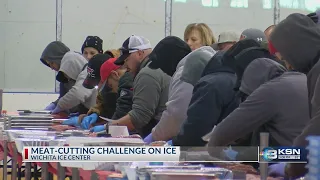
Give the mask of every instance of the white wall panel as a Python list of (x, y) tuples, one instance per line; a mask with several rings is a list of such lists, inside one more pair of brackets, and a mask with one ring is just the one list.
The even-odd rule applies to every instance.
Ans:
[[(39, 60), (41, 53), (46, 45), (50, 42), (56, 39), (56, 27), (55, 23), (56, 19), (56, 0), (0, 0), (0, 87), (5, 89), (5, 91), (30, 91), (53, 92), (55, 87), (54, 74), (51, 70), (43, 65)], [(104, 41), (104, 50), (111, 48), (118, 48), (126, 38), (132, 34), (142, 35), (148, 38), (154, 46), (160, 40), (164, 37), (165, 4), (165, 0), (63, 0), (62, 21), (62, 41), (69, 46), (71, 50), (79, 51), (86, 36), (91, 35), (99, 35)], [(230, 30), (240, 32), (249, 27), (258, 28), (263, 30), (273, 23), (273, 0), (173, 0), (173, 6), (172, 35), (178, 36), (182, 38), (185, 27), (190, 23), (197, 22), (203, 22), (208, 24), (212, 29), (216, 37), (223, 31)], [(280, 14), (281, 19), (294, 12), (308, 13), (304, 7), (314, 10), (317, 6), (320, 7), (320, 0), (300, 0), (298, 6), (295, 0), (280, 0), (282, 6)], [(246, 8), (234, 8), (230, 7), (232, 1), (233, 6), (240, 6), (244, 3)]]
[(131, 35), (135, 34), (144, 36), (150, 40), (152, 44), (155, 44), (164, 37), (164, 1), (160, 0), (133, 0), (93, 0), (88, 3), (88, 1), (80, 0), (69, 0), (67, 1), (63, 1), (63, 33), (62, 37), (63, 41), (75, 50), (80, 51), (83, 42), (87, 35), (99, 35), (104, 41), (104, 50), (121, 47), (124, 40)]
[(53, 71), (43, 65), (39, 59), (43, 50), (47, 44), (55, 39), (55, 0), (29, 0), (25, 1), (19, 0), (10, 0), (5, 3), (5, 7), (4, 11), (6, 19), (2, 19), (0, 22), (1, 26), (0, 29), (1, 39), (4, 45), (1, 49), (5, 52), (0, 51), (1, 67), (0, 82), (5, 91), (39, 91), (52, 92), (54, 89), (54, 75)]

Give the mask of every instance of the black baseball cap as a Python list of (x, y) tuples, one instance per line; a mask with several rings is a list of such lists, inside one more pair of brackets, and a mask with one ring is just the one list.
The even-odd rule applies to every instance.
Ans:
[(114, 62), (117, 65), (123, 65), (125, 60), (126, 60), (131, 53), (141, 50), (151, 49), (152, 48), (151, 44), (149, 40), (141, 36), (131, 35), (133, 36), (131, 36), (125, 40), (121, 48), (120, 49), (121, 54), (119, 58)]
[(107, 61), (107, 60), (111, 58), (111, 56), (107, 54), (96, 54), (96, 55), (92, 57), (90, 61), (88, 62), (87, 69), (88, 74), (86, 78), (83, 83), (83, 86), (88, 89), (92, 89), (99, 84), (100, 80), (101, 80), (100, 73), (100, 69), (103, 63)]

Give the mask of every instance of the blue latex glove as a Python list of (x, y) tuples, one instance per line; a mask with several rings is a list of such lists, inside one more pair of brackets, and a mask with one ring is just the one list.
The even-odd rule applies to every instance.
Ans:
[(167, 144), (172, 146), (172, 140), (168, 140), (170, 141), (167, 141)]
[(233, 148), (230, 147), (228, 148), (223, 150), (224, 154), (227, 158), (227, 159), (235, 161), (233, 160), (236, 160), (236, 155), (237, 157), (238, 152), (231, 149)]
[(81, 128), (85, 129), (89, 129), (91, 124), (95, 123), (98, 119), (98, 114), (94, 113), (88, 116), (84, 117), (81, 123)]
[(286, 163), (279, 163), (277, 164), (273, 164), (268, 167), (268, 175), (272, 177), (284, 177), (285, 175), (285, 169)]
[(63, 110), (58, 107), (60, 106), (56, 106), (54, 110), (51, 111), (51, 114), (56, 114), (62, 112)]
[(63, 125), (67, 125), (76, 126), (78, 125), (78, 116), (74, 116), (76, 117), (69, 118), (69, 119), (62, 122)]
[(144, 142), (147, 144), (149, 144), (153, 142), (152, 133), (151, 133), (146, 137), (144, 138)]
[(43, 110), (51, 111), (55, 109), (56, 107), (57, 106), (53, 103), (51, 103)]
[(99, 126), (95, 126), (89, 130), (91, 131), (89, 132), (100, 132), (105, 130), (105, 126), (103, 125), (97, 125)]

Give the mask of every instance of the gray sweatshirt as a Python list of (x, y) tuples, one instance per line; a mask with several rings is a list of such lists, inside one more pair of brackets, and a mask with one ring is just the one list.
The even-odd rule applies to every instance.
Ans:
[(71, 79), (76, 81), (74, 86), (62, 97), (59, 99), (58, 103), (58, 107), (63, 110), (68, 110), (80, 104), (82, 104), (88, 109), (94, 105), (95, 105), (96, 101), (97, 91), (96, 89), (89, 89), (85, 88), (82, 84), (85, 79), (87, 76), (87, 71), (86, 69), (82, 71), (83, 68), (87, 61), (81, 54), (73, 52), (69, 51), (71, 52), (66, 53), (63, 58), (61, 62), (61, 65), (59, 71), (60, 71), (67, 75)]
[[(320, 29), (318, 25), (313, 22), (310, 18), (301, 14), (295, 13), (290, 15), (276, 26), (276, 27), (272, 33), (270, 39), (275, 48), (280, 52), (284, 59), (288, 61), (291, 66), (296, 70), (307, 74), (310, 115), (311, 119), (301, 133), (295, 140), (293, 146), (302, 147), (306, 147), (308, 144), (307, 137), (312, 135), (319, 136), (320, 134), (320, 58)], [(304, 175), (307, 171), (304, 164), (297, 164), (295, 163), (290, 165), (287, 172), (290, 177), (297, 178)]]
[(193, 87), (195, 83), (199, 80), (203, 70), (205, 66), (215, 53), (215, 52), (212, 48), (208, 46), (204, 46), (194, 51), (189, 54), (178, 63), (177, 69), (171, 80), (169, 88), (169, 98), (166, 104), (166, 110), (162, 114), (161, 118), (159, 122), (153, 130), (152, 133), (153, 140), (158, 141), (166, 141), (177, 135), (179, 131), (182, 124), (187, 117), (187, 111), (192, 95)]
[[(249, 95), (243, 103), (220, 123), (217, 125), (212, 134), (209, 143), (209, 147), (220, 146), (225, 146), (238, 139), (254, 131), (262, 129), (265, 131), (270, 133), (270, 144), (281, 146), (291, 146), (295, 138), (302, 132), (302, 128), (307, 124), (308, 114), (307, 80), (304, 74), (297, 72), (286, 72), (284, 67), (272, 60), (261, 58), (253, 61), (245, 70), (241, 84), (240, 91), (241, 91)], [(208, 152), (213, 155), (218, 152)]]
[[(162, 113), (166, 108), (165, 104), (168, 99), (168, 93), (169, 85), (171, 77), (166, 74), (160, 69), (152, 69), (148, 67), (149, 61), (150, 60), (146, 59), (141, 63), (141, 69), (134, 79), (133, 96), (133, 101), (132, 110), (128, 113), (132, 119), (132, 123), (137, 131), (141, 131), (152, 119), (159, 121), (161, 117)], [(149, 132), (151, 131), (152, 127)]]

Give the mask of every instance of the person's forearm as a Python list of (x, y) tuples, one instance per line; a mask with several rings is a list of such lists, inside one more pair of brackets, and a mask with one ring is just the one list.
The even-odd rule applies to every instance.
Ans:
[(135, 129), (132, 123), (132, 120), (130, 115), (127, 115), (123, 117), (118, 120), (116, 120), (112, 121), (111, 125), (126, 126), (127, 126), (128, 130), (130, 131)]

